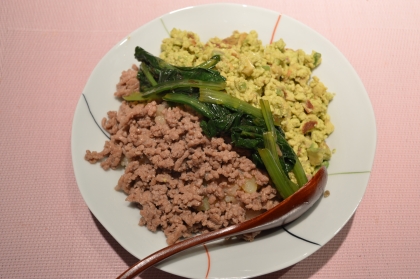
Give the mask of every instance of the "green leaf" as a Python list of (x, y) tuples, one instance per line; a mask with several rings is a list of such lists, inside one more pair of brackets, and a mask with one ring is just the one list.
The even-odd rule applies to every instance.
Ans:
[[(208, 63), (198, 67), (177, 67), (170, 64), (165, 61), (164, 60), (149, 53), (138, 45), (135, 49), (135, 57), (138, 61), (147, 65), (150, 73), (157, 82), (160, 83), (171, 81), (188, 79), (219, 83), (221, 82), (225, 82), (225, 78), (217, 71), (210, 69), (213, 66), (218, 62), (218, 58), (212, 57)], [(143, 72), (139, 70), (138, 75), (138, 79), (142, 82), (147, 83), (143, 86), (141, 83), (141, 92), (147, 87), (150, 87), (150, 83)]]

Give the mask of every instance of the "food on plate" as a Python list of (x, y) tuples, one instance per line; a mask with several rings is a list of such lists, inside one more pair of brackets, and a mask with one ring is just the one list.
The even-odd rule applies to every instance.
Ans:
[(173, 29), (170, 33), (170, 37), (163, 40), (160, 57), (169, 63), (178, 66), (196, 66), (206, 61), (215, 55), (220, 55), (221, 61), (214, 66), (226, 79), (226, 92), (259, 108), (260, 99), (268, 100), (275, 119), (279, 120), (289, 143), (298, 155), (306, 173), (310, 175), (314, 173), (321, 164), (327, 165), (332, 153), (324, 140), (333, 132), (334, 128), (327, 111), (328, 105), (333, 98), (333, 94), (327, 91), (326, 87), (316, 76), (312, 76), (312, 72), (322, 61), (321, 54), (314, 51), (308, 55), (302, 49), (294, 50), (287, 48), (285, 42), (281, 39), (266, 46), (259, 40), (257, 32), (243, 33), (236, 31), (229, 37), (224, 39), (212, 38), (207, 43), (202, 43), (198, 35), (192, 32), (177, 29)]
[[(139, 204), (141, 217), (140, 224), (152, 231), (163, 230), (170, 245), (183, 238), (239, 223), (275, 206), (283, 199), (291, 195), (311, 177), (318, 167), (328, 161), (331, 153), (324, 140), (334, 130), (326, 110), (332, 96), (317, 78), (310, 80), (311, 70), (321, 62), (321, 55), (315, 52), (308, 56), (301, 51), (288, 51), (281, 40), (263, 48), (255, 32), (245, 33), (234, 32), (232, 36), (223, 40), (215, 38), (205, 44), (201, 43), (197, 35), (191, 32), (174, 29), (171, 33), (171, 37), (163, 41), (161, 58), (152, 55), (140, 47), (135, 48), (135, 58), (142, 63), (122, 72), (115, 96), (123, 98), (119, 111), (108, 111), (108, 117), (103, 119), (102, 126), (111, 136), (101, 152), (86, 151), (85, 159), (93, 164), (99, 161), (104, 169), (125, 169), (115, 188), (128, 194), (127, 201)], [(252, 240), (258, 233), (241, 235), (245, 240)]]
[(112, 112), (103, 125), (112, 136), (101, 153), (87, 152), (86, 159), (92, 162), (104, 159), (101, 164), (104, 169), (120, 167), (121, 163), (125, 165), (125, 172), (119, 180), (116, 189), (121, 190), (128, 194), (127, 201), (135, 202), (141, 205), (141, 216), (140, 225), (145, 225), (150, 231), (163, 230), (167, 238), (168, 245), (183, 237), (188, 237), (195, 233), (216, 229), (244, 221), (247, 215), (247, 211), (256, 212), (269, 209), (277, 204), (276, 191), (269, 183), (269, 177), (255, 166), (252, 161), (236, 152), (221, 138), (207, 138), (201, 132), (198, 116), (179, 107), (170, 107), (165, 103), (158, 104), (154, 101), (144, 104), (135, 104), (124, 101), (118, 112)]

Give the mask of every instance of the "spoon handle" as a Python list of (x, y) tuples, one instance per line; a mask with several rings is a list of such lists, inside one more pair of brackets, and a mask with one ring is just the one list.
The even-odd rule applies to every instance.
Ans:
[(192, 237), (164, 248), (150, 255), (136, 263), (120, 275), (117, 279), (128, 279), (133, 278), (150, 267), (160, 262), (169, 257), (189, 248), (219, 239), (246, 233), (263, 230), (280, 226), (290, 222), (298, 218), (305, 212), (319, 199), (323, 192), (327, 181), (327, 171), (323, 166), (309, 182), (302, 187), (295, 193), (271, 209), (253, 218), (242, 223)]
[(240, 224), (214, 231), (193, 237), (187, 239), (182, 241), (166, 247), (152, 254), (141, 260), (121, 274), (117, 279), (126, 279), (133, 278), (150, 267), (169, 257), (174, 255), (182, 251), (192, 247), (225, 237), (231, 236), (240, 232), (243, 230), (243, 226)]

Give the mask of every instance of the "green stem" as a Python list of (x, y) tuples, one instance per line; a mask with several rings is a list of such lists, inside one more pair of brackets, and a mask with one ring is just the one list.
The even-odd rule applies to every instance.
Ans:
[(127, 96), (123, 96), (123, 99), (127, 101), (131, 101), (146, 102), (154, 100), (158, 100), (161, 99), (161, 96), (157, 94), (146, 96), (139, 92), (134, 92)]
[(166, 101), (168, 101), (176, 103), (185, 104), (192, 107), (193, 108), (206, 117), (210, 119), (212, 117), (212, 113), (208, 107), (204, 104), (197, 100), (196, 98), (190, 97), (184, 94), (174, 93), (171, 93), (164, 95), (162, 99)]
[(268, 131), (272, 132), (274, 136), (275, 141), (276, 139), (276, 138), (274, 122), (270, 106), (269, 101), (267, 100), (260, 99), (260, 105), (263, 116), (267, 127)]
[(258, 118), (263, 118), (261, 110), (255, 107), (248, 103), (237, 98), (231, 96), (223, 91), (217, 91), (210, 88), (200, 88), (200, 95), (199, 100), (202, 102), (211, 103), (225, 106), (233, 109), (238, 110), (251, 115)]
[(148, 80), (151, 84), (152, 86), (156, 86), (157, 84), (156, 80), (154, 78), (150, 72), (146, 64), (147, 63), (141, 63), (140, 68), (145, 75)]
[(278, 166), (281, 166), (277, 150), (277, 145), (275, 141), (275, 136), (274, 132), (270, 131), (269, 132), (265, 132), (263, 135), (264, 143), (265, 148), (269, 150), (274, 156), (275, 161)]
[(298, 186), (301, 187), (307, 183), (308, 181), (306, 174), (303, 169), (303, 167), (298, 157), (296, 155), (296, 162), (292, 170), (297, 181)]
[[(274, 132), (273, 133), (274, 137), (274, 141), (277, 141), (275, 130), (274, 122), (271, 111), (269, 102), (270, 101), (261, 99), (260, 104), (262, 112), (268, 131)], [(298, 186), (300, 187), (307, 183), (307, 177), (304, 171), (300, 161), (296, 154), (293, 152), (295, 156), (296, 160), (296, 162), (292, 170), (295, 176)], [(272, 154), (276, 154), (278, 153), (273, 150), (270, 151), (274, 153)]]
[(259, 154), (270, 176), (270, 177), (282, 198), (285, 199), (290, 196), (296, 192), (298, 188), (296, 184), (289, 180), (287, 176), (279, 165), (275, 161), (275, 156), (266, 148), (258, 149)]
[(197, 66), (195, 67), (198, 68), (202, 68), (209, 69), (215, 66), (220, 60), (220, 55), (214, 55), (208, 60)]
[[(150, 88), (145, 91), (140, 93), (140, 95), (144, 98), (164, 92), (179, 88), (188, 88), (192, 87), (197, 88), (208, 88), (216, 90), (220, 90), (224, 89), (226, 85), (225, 82), (210, 82), (192, 79), (182, 80), (170, 81), (159, 84)], [(133, 94), (123, 98), (126, 100), (131, 101), (138, 101), (139, 94), (136, 94), (134, 97)]]

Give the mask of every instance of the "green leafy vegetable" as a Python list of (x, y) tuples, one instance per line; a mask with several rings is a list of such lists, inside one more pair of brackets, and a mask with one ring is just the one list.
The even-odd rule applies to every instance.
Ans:
[[(150, 73), (157, 82), (159, 84), (177, 80), (198, 80), (219, 83), (224, 83), (225, 79), (219, 72), (211, 69), (220, 59), (220, 56), (213, 57), (208, 61), (197, 67), (176, 67), (149, 53), (141, 47), (136, 47), (134, 56), (138, 61), (147, 65)], [(138, 74), (141, 86), (140, 91), (145, 91), (146, 88), (153, 86), (142, 70)]]
[(148, 67), (146, 63), (141, 63), (140, 68), (144, 75), (145, 76), (152, 86), (156, 86), (157, 84), (156, 80), (154, 78), (150, 72)]
[(207, 61), (196, 67), (176, 67), (149, 53), (140, 47), (136, 47), (134, 56), (141, 64), (137, 76), (140, 82), (140, 92), (135, 92), (123, 98), (128, 101), (147, 101), (161, 99), (163, 93), (174, 92), (190, 94), (198, 92), (198, 88), (207, 88), (213, 90), (222, 90), (226, 87), (225, 79), (219, 72), (211, 69), (221, 60), (219, 55), (214, 56)]
[(213, 113), (209, 107), (205, 104), (199, 101), (195, 98), (192, 98), (184, 94), (169, 93), (164, 96), (163, 95), (163, 100), (167, 101), (172, 102), (188, 105), (193, 108), (201, 114), (208, 118), (212, 117)]
[(235, 110), (239, 110), (251, 115), (255, 117), (262, 118), (263, 116), (261, 110), (244, 101), (226, 94), (226, 92), (218, 91), (208, 87), (200, 89), (200, 95), (199, 100), (203, 102), (217, 104), (222, 104), (225, 106)]
[[(195, 67), (178, 67), (171, 65), (163, 60), (150, 54), (140, 47), (135, 48), (135, 57), (141, 64), (137, 76), (140, 82), (140, 92), (135, 92), (123, 98), (128, 101), (146, 101), (162, 99), (169, 102), (183, 104), (191, 107), (204, 116), (200, 124), (204, 134), (210, 137), (220, 136), (230, 139), (233, 146), (250, 150), (252, 159), (255, 164), (266, 169), (281, 196), (285, 199), (292, 194), (301, 186), (307, 182), (307, 178), (299, 161), (294, 151), (285, 138), (285, 134), (278, 125), (274, 122), (269, 102), (263, 99), (260, 104), (261, 110), (248, 103), (228, 95), (224, 90), (226, 85), (224, 77), (218, 72), (211, 69), (220, 61), (220, 56), (216, 55), (207, 61)], [(292, 182), (288, 175), (290, 171), (294, 173), (297, 183)]]
[(214, 67), (220, 60), (220, 55), (214, 55), (207, 61), (206, 61), (199, 65), (194, 68), (203, 68), (210, 69)]
[(297, 186), (293, 183), (275, 161), (275, 156), (268, 149), (264, 148), (262, 149), (258, 149), (258, 151), (270, 176), (270, 177), (278, 191), (281, 196), (285, 199), (290, 196), (296, 191), (298, 190)]
[(182, 80), (177, 80), (164, 82), (157, 85), (149, 88), (137, 94), (132, 94), (123, 98), (126, 100), (136, 101), (136, 97), (132, 95), (140, 95), (144, 98), (149, 98), (157, 95), (163, 92), (176, 92), (176, 89), (182, 89), (190, 91), (194, 88), (203, 88), (201, 87), (207, 88), (218, 89), (220, 90), (225, 88), (225, 83), (221, 83), (209, 82), (200, 80), (188, 79), (180, 79)]
[[(307, 183), (307, 178), (302, 166), (294, 151), (287, 142), (284, 137), (281, 137), (279, 143), (284, 147), (282, 148), (293, 154), (293, 156), (295, 159), (292, 170), (298, 183), (299, 187)], [(266, 100), (260, 100), (260, 104), (264, 118), (267, 128), (269, 132), (275, 131), (274, 123), (270, 106), (269, 102)], [(267, 147), (267, 140), (265, 140), (266, 146), (273, 154), (276, 154), (276, 150), (275, 150), (271, 143)], [(274, 140), (277, 140), (276, 134), (272, 132)]]
[(274, 137), (276, 137), (275, 132), (274, 134), (275, 129), (274, 122), (271, 111), (269, 102), (270, 101), (261, 99), (260, 101), (260, 105), (262, 109), (262, 114), (268, 130), (269, 131), (273, 133)]

